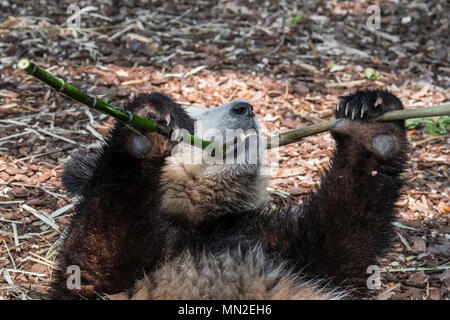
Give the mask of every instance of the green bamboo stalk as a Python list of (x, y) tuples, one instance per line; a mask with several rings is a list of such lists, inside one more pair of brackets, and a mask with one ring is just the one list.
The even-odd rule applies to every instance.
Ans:
[[(267, 144), (267, 148), (277, 147), (296, 142), (305, 137), (321, 133), (329, 130), (334, 124), (336, 120), (329, 120), (321, 123), (310, 125), (305, 127), (284, 132), (274, 136), (267, 138), (266, 142)], [(447, 105), (435, 106), (417, 109), (407, 109), (392, 111), (385, 114), (373, 120), (376, 121), (397, 121), (415, 118), (450, 115), (450, 104)]]
[[(70, 84), (52, 74), (24, 58), (17, 63), (17, 67), (20, 69), (44, 82), (56, 90), (77, 101), (89, 107), (120, 120), (127, 124), (137, 128), (143, 129), (150, 132), (157, 132), (161, 133), (158, 127), (150, 120), (134, 114), (127, 110), (114, 106), (103, 101), (94, 96), (91, 96), (79, 90)], [(186, 140), (194, 146), (198, 146), (204, 149), (212, 143), (210, 142), (191, 135), (187, 135)]]

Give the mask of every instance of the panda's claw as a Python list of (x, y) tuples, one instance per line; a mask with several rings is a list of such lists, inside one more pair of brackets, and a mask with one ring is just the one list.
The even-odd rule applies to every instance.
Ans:
[(336, 109), (336, 118), (347, 118), (355, 121), (356, 119), (366, 121), (380, 116), (387, 112), (402, 109), (402, 105), (399, 99), (394, 95), (387, 91), (381, 90), (368, 90), (364, 91), (358, 91), (350, 95), (342, 97)]
[(363, 103), (363, 105), (361, 109), (360, 118), (363, 119), (364, 115), (364, 114), (368, 109), (367, 103)]
[(351, 119), (354, 120), (355, 118), (356, 108), (353, 108), (352, 110)]
[(377, 108), (383, 104), (383, 99), (380, 97), (378, 97), (374, 104), (374, 107)]

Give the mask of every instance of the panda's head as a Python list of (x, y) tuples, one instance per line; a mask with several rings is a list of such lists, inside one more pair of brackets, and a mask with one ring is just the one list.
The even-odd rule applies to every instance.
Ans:
[(230, 103), (210, 109), (186, 108), (187, 113), (195, 120), (194, 136), (210, 141), (217, 146), (225, 146), (226, 152), (212, 152), (212, 148), (203, 149), (180, 142), (167, 159), (162, 175), (163, 197), (162, 203), (163, 211), (179, 219), (190, 223), (201, 222), (221, 215), (240, 212), (255, 209), (261, 206), (265, 200), (266, 179), (260, 173), (262, 158), (263, 146), (257, 118), (254, 113), (251, 104), (244, 100), (236, 100)]
[[(204, 140), (213, 142), (211, 146), (202, 151), (198, 148), (188, 146), (189, 154), (194, 163), (199, 164), (201, 159), (203, 169), (212, 174), (217, 174), (224, 171), (229, 172), (249, 174), (259, 169), (261, 158), (260, 153), (262, 146), (259, 134), (259, 125), (251, 104), (244, 100), (236, 100), (230, 103), (210, 109), (202, 109), (193, 107), (186, 109), (187, 113), (194, 119), (194, 135)], [(186, 144), (183, 144), (183, 150), (186, 150)], [(213, 146), (218, 147), (215, 151)], [(201, 154), (201, 157), (195, 157)]]

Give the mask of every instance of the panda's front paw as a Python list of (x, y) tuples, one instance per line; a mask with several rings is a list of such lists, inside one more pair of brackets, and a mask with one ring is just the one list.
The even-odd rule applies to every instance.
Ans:
[(175, 129), (184, 129), (192, 133), (194, 128), (194, 121), (185, 111), (181, 106), (165, 95), (157, 92), (154, 92), (149, 94), (143, 94), (136, 97), (133, 101), (126, 105), (126, 109), (140, 116), (148, 119), (155, 123), (161, 133), (169, 138)]
[(336, 119), (345, 118), (353, 120), (367, 120), (378, 117), (387, 112), (397, 110), (403, 109), (402, 103), (396, 96), (385, 90), (368, 90), (364, 91), (358, 91), (352, 94), (342, 97), (336, 108)]
[(194, 126), (194, 121), (185, 111), (182, 107), (163, 94), (154, 92), (155, 93), (140, 95), (127, 105), (126, 108), (137, 115), (148, 119), (155, 123), (159, 130), (159, 133), (151, 132), (143, 132), (139, 134), (127, 129), (127, 134), (125, 140), (125, 147), (130, 154), (137, 158), (144, 158), (169, 155), (181, 132), (181, 129), (193, 134)]
[(380, 90), (372, 90), (370, 91), (357, 91), (356, 93), (343, 97), (336, 108), (336, 118), (338, 119), (331, 129), (331, 133), (341, 147), (350, 148), (355, 145), (363, 146), (365, 151), (369, 151), (383, 158), (395, 157), (405, 151), (406, 139), (403, 121), (389, 122), (378, 122), (369, 120), (380, 116), (387, 112), (395, 110), (399, 110), (403, 108), (401, 101), (394, 95), (386, 91)]

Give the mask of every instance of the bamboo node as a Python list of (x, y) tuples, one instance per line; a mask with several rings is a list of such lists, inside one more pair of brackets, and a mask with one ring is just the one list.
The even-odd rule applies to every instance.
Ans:
[(31, 64), (32, 70), (30, 72), (31, 75), (34, 75), (36, 71), (36, 67), (37, 68), (35, 64)]
[(96, 107), (97, 103), (97, 97), (95, 96), (91, 97), (93, 98), (91, 107), (94, 108)]

